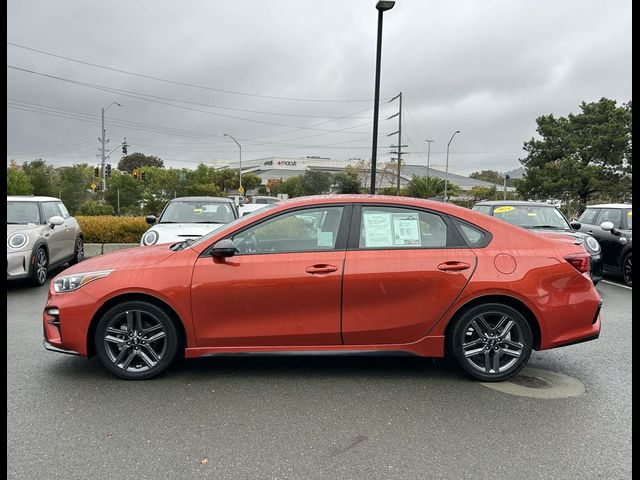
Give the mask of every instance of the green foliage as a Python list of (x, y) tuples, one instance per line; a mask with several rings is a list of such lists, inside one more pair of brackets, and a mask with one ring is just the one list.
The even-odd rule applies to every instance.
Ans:
[[(422, 177), (414, 176), (407, 186), (407, 195), (412, 197), (423, 198), (430, 198), (444, 195), (445, 180), (435, 177)], [(447, 195), (451, 197), (457, 196), (462, 192), (458, 186), (448, 182), (447, 187)]]
[(28, 195), (33, 194), (33, 186), (29, 177), (13, 160), (7, 170), (7, 195)]
[(243, 173), (242, 178), (243, 187), (245, 190), (245, 192), (252, 190), (260, 186), (262, 181), (260, 177), (254, 173), (248, 172), (250, 173)]
[(114, 208), (110, 204), (93, 200), (87, 200), (80, 206), (78, 211), (78, 215), (93, 216), (110, 215), (114, 215)]
[(469, 175), (470, 178), (472, 178), (492, 183), (494, 184), (503, 185), (504, 181), (504, 175), (499, 172), (492, 170), (483, 170), (480, 172), (474, 172)]
[(138, 243), (144, 233), (149, 227), (143, 217), (126, 217), (104, 216), (75, 216), (81, 228), (84, 238), (85, 243)]
[(277, 187), (277, 191), (275, 193), (272, 189), (272, 194), (282, 193), (287, 194), (290, 198), (297, 197), (305, 195), (302, 185), (302, 176), (294, 176), (296, 177), (291, 177), (286, 180), (280, 182)]
[(123, 157), (122, 157), (118, 164), (118, 170), (127, 172), (131, 175), (134, 170), (144, 167), (150, 166), (162, 168), (164, 164), (162, 160), (155, 156), (148, 156), (138, 152), (136, 152)]
[(93, 168), (86, 164), (77, 164), (72, 166), (59, 167), (58, 170), (60, 181), (61, 198), (64, 203), (71, 214), (75, 214), (78, 210), (81, 204), (90, 199), (94, 199), (95, 193), (88, 191), (90, 185), (94, 180), (94, 172)]
[(219, 187), (219, 186), (213, 183), (208, 183), (204, 184), (200, 183), (198, 184), (191, 185), (186, 188), (186, 194), (196, 196), (225, 196)]
[(301, 182), (301, 186), (305, 195), (318, 195), (329, 192), (332, 184), (332, 175), (328, 172), (317, 170), (308, 170), (302, 175)]
[(332, 177), (336, 188), (336, 193), (343, 194), (359, 194), (362, 190), (362, 186), (357, 172), (352, 167), (348, 167), (342, 172), (338, 172)]
[[(113, 171), (111, 178), (108, 181), (108, 188), (104, 195), (104, 200), (113, 208), (116, 213), (122, 213), (142, 214), (141, 205), (143, 193), (143, 189), (140, 181), (135, 180), (130, 174), (118, 171)], [(118, 212), (118, 198), (120, 211)]]
[(43, 159), (38, 159), (31, 162), (25, 162), (22, 166), (22, 171), (28, 176), (33, 187), (33, 194), (36, 195), (57, 197), (60, 193), (58, 189), (58, 174), (52, 165), (48, 165)]
[(629, 200), (631, 193), (631, 169), (632, 147), (631, 138), (632, 106), (631, 101), (621, 106), (616, 106), (616, 101), (603, 98), (597, 102), (580, 104), (581, 113), (556, 118), (553, 114), (537, 117), (537, 132), (542, 139), (532, 139), (523, 145), (527, 155), (521, 162), (527, 169), (524, 178), (514, 181), (518, 192), (525, 198), (541, 199), (552, 198), (577, 199), (584, 206), (591, 197), (603, 196), (619, 202)]

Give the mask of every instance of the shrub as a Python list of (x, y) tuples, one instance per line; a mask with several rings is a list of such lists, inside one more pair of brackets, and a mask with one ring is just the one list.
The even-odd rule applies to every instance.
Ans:
[(90, 216), (109, 215), (114, 216), (114, 210), (112, 206), (108, 204), (93, 200), (88, 200), (82, 203), (78, 211), (78, 215)]
[(142, 235), (149, 227), (143, 217), (92, 216), (75, 216), (80, 225), (84, 238), (85, 243), (139, 243)]

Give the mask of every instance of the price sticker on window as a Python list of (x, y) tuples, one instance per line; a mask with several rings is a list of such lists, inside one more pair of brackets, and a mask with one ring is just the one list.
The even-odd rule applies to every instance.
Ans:
[(512, 206), (501, 206), (503, 207), (499, 207), (494, 210), (494, 213), (502, 213), (514, 210), (514, 207)]

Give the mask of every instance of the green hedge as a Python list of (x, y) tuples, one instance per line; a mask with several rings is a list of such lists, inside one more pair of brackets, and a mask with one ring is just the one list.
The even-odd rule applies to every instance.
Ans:
[(142, 235), (149, 227), (145, 221), (144, 217), (93, 216), (75, 216), (80, 225), (84, 238), (85, 243), (139, 243)]

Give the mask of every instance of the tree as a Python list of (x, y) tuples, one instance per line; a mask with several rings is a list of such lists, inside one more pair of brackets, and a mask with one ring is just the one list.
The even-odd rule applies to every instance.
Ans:
[(494, 170), (483, 170), (480, 172), (474, 172), (469, 175), (470, 178), (481, 180), (495, 184), (502, 185), (504, 181), (504, 175), (501, 173)]
[(305, 192), (302, 186), (302, 176), (295, 176), (287, 179), (281, 182), (278, 187), (278, 193), (287, 194), (290, 198), (297, 197), (305, 195)]
[(93, 216), (108, 215), (114, 215), (114, 208), (110, 204), (94, 200), (87, 200), (79, 207), (78, 214), (81, 215)]
[(246, 191), (253, 190), (261, 185), (262, 181), (260, 177), (254, 173), (249, 172), (242, 175), (242, 179), (243, 187)]
[(333, 177), (333, 181), (336, 187), (336, 193), (345, 194), (358, 194), (362, 192), (362, 187), (359, 176), (355, 168), (347, 166), (343, 172), (336, 173)]
[(7, 195), (28, 195), (33, 194), (33, 186), (28, 176), (13, 159), (7, 169)]
[(94, 176), (94, 172), (93, 168), (86, 164), (75, 164), (71, 166), (59, 167), (58, 169), (60, 180), (61, 198), (68, 209), (72, 214), (77, 212), (81, 204), (88, 199), (92, 199), (95, 194), (89, 190), (89, 185), (93, 182)]
[(305, 195), (317, 195), (325, 193), (330, 190), (332, 182), (332, 175), (328, 172), (320, 170), (307, 170), (302, 176), (301, 181), (301, 185)]
[(118, 164), (118, 170), (127, 172), (132, 174), (134, 170), (138, 169), (142, 167), (151, 166), (162, 168), (164, 165), (163, 161), (159, 158), (155, 156), (148, 156), (138, 152), (136, 152), (123, 157), (122, 157)]
[(38, 159), (28, 163), (24, 162), (22, 166), (22, 171), (28, 176), (33, 187), (33, 193), (36, 195), (57, 197), (60, 194), (58, 186), (59, 181), (57, 173), (53, 166), (48, 164), (43, 159)]
[(116, 170), (112, 172), (112, 176), (108, 181), (108, 188), (104, 195), (104, 200), (113, 208), (116, 213), (133, 214), (137, 215), (141, 214), (140, 206), (143, 195), (143, 189), (140, 181), (135, 179), (131, 175)]
[(538, 117), (536, 130), (542, 139), (532, 139), (523, 145), (527, 155), (521, 162), (526, 169), (525, 177), (514, 182), (518, 191), (524, 198), (544, 199), (551, 198), (577, 199), (584, 206), (590, 198), (598, 196), (614, 201), (625, 201), (631, 196), (631, 165), (632, 151), (631, 134), (632, 106), (631, 101), (618, 107), (615, 100), (603, 98), (597, 102), (580, 104), (581, 113), (556, 118), (553, 114)]
[[(414, 176), (407, 186), (407, 195), (418, 198), (430, 198), (444, 195), (445, 180), (435, 177), (422, 177)], [(447, 196), (455, 196), (459, 195), (461, 191), (459, 187), (449, 182), (447, 185)]]

